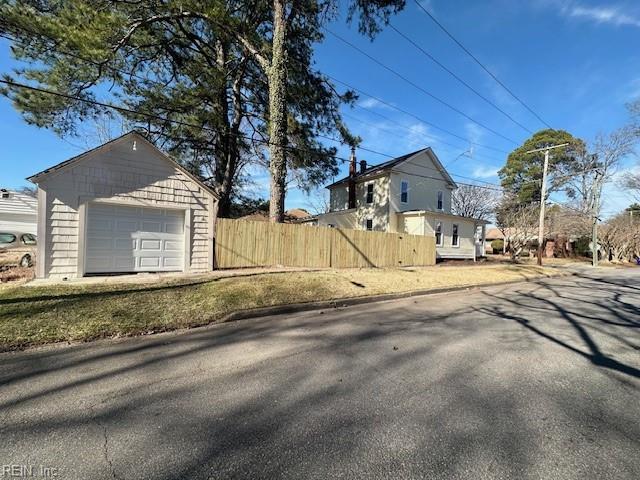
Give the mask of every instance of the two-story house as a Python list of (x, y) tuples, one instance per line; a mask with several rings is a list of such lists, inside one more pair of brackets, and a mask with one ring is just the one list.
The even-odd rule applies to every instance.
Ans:
[(351, 154), (349, 175), (328, 186), (330, 193), (330, 212), (317, 216), (317, 224), (321, 226), (435, 236), (437, 257), (472, 259), (485, 254), (483, 249), (486, 221), (451, 214), (452, 194), (457, 186), (431, 148), (425, 148), (369, 168), (363, 160), (357, 170), (355, 152)]

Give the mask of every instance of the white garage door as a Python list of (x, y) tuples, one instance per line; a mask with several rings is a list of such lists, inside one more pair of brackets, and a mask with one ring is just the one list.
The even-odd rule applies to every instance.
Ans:
[(180, 271), (184, 269), (184, 210), (175, 210), (96, 204), (89, 204), (87, 215), (87, 223), (85, 269), (86, 273), (134, 272), (153, 271)]

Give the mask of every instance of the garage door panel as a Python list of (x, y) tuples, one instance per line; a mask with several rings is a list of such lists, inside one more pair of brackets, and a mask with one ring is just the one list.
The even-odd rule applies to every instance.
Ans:
[(159, 268), (160, 266), (160, 258), (157, 256), (153, 256), (151, 257), (140, 257), (139, 259), (140, 267), (147, 268)]
[(147, 232), (162, 232), (162, 223), (160, 222), (154, 222), (146, 221), (142, 223), (142, 227), (141, 230)]
[(181, 242), (178, 242), (169, 240), (165, 240), (164, 245), (164, 250), (167, 251), (181, 251), (183, 247)]
[(183, 226), (181, 222), (180, 223), (176, 222), (166, 222), (165, 225), (164, 231), (167, 233), (173, 234), (177, 234), (182, 232), (183, 230)]
[(135, 271), (135, 258), (129, 257), (114, 257), (114, 267), (117, 269), (121, 269), (124, 271)]
[(88, 232), (111, 232), (113, 229), (113, 222), (106, 218), (94, 217), (89, 220), (87, 227)]
[(161, 251), (162, 249), (162, 240), (158, 239), (141, 239), (140, 242), (140, 250), (150, 250)]
[(116, 225), (115, 232), (124, 233), (128, 233), (135, 232), (139, 230), (139, 222), (132, 220), (125, 220), (119, 219), (115, 221)]
[(87, 213), (87, 228), (85, 269), (87, 273), (150, 271), (181, 271), (184, 267), (184, 211), (121, 206), (110, 206), (90, 204)]
[(178, 268), (182, 265), (180, 263), (183, 259), (175, 257), (177, 258), (164, 257), (163, 260), (163, 266), (166, 268)]
[(111, 238), (106, 238), (94, 237), (90, 245), (87, 245), (87, 252), (102, 251), (111, 249), (113, 242)]
[(114, 207), (109, 207), (108, 214), (111, 215), (116, 215), (120, 217), (127, 217), (136, 218), (140, 217), (141, 213), (141, 208), (136, 207), (124, 206), (116, 206)]

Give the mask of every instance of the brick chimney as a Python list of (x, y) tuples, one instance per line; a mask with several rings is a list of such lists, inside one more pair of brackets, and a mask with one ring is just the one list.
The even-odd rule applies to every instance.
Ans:
[(367, 168), (367, 162), (364, 160), (362, 160), (359, 162), (360, 166), (360, 172), (361, 174), (365, 172)]
[(355, 180), (356, 174), (356, 160), (355, 147), (352, 147), (351, 152), (349, 168), (348, 196), (348, 209), (356, 208), (356, 184)]

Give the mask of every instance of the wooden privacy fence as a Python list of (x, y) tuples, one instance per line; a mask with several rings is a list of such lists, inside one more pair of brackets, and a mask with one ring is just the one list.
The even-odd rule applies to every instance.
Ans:
[(422, 266), (435, 265), (435, 237), (414, 235), (341, 229), (290, 224), (275, 224), (267, 222), (256, 222), (225, 219), (217, 219), (215, 251), (217, 268), (233, 268), (265, 266), (320, 267), (346, 268), (371, 267)]

